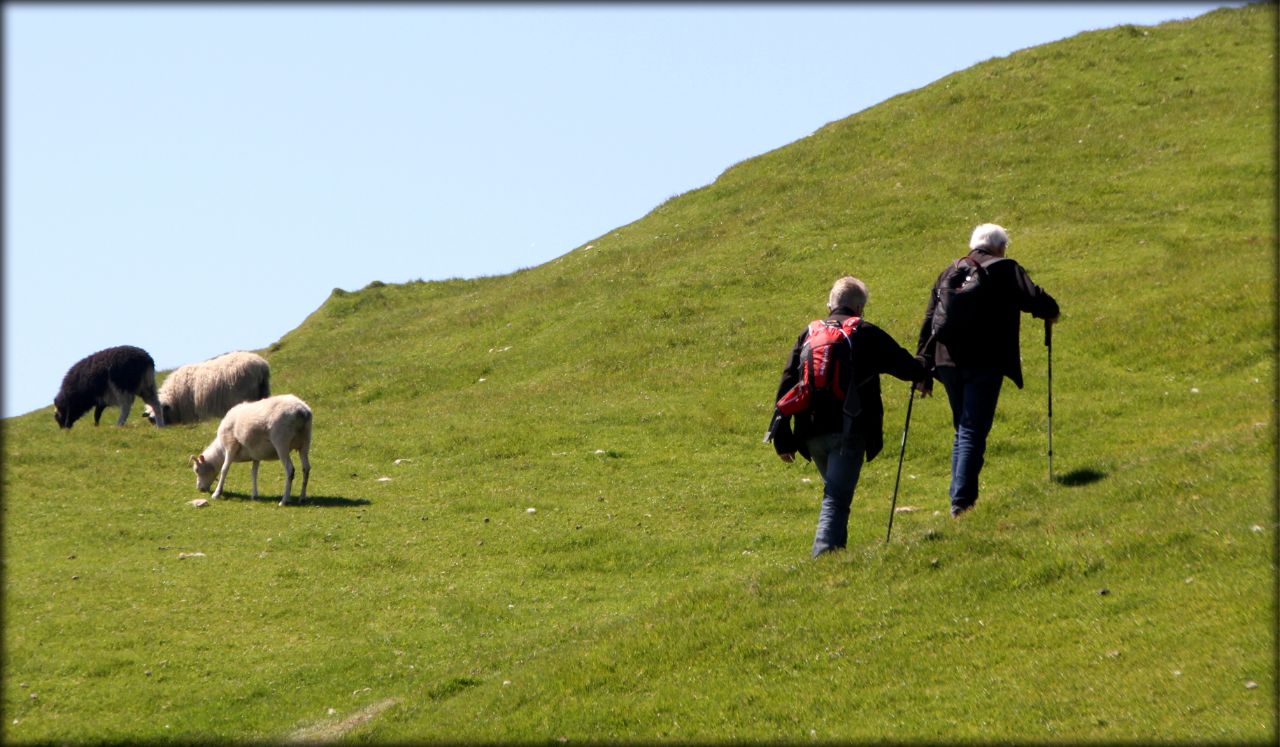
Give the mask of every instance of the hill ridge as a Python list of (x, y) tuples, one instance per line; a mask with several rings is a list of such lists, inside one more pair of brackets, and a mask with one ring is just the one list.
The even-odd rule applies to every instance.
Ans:
[[(1153, 27), (1102, 29), (979, 63), (756, 157), (547, 263), (498, 277), (341, 288), (267, 351), (275, 391), (301, 395), (315, 410), (311, 506), (291, 510), (238, 497), (196, 511), (187, 457), (208, 442), (215, 425), (52, 430), (45, 411), (5, 421), (5, 715), (14, 739), (283, 738), (389, 701), (398, 704), (351, 735), (372, 741), (439, 740), (1170, 740), (1275, 741), (1275, 323), (1275, 209), (1275, 5), (1258, 4)], [(951, 417), (939, 398), (915, 403), (899, 503), (920, 509), (896, 517), (892, 543), (883, 543), (895, 458), (866, 465), (851, 515), (849, 551), (822, 562), (806, 560), (820, 492), (811, 465), (782, 465), (760, 441), (786, 351), (839, 275), (856, 274), (871, 286), (867, 317), (912, 349), (931, 281), (981, 221), (1008, 227), (1013, 255), (1064, 307), (1053, 350), (1055, 469), (1075, 478), (1050, 484), (1045, 471), (1046, 359), (1037, 324), (1021, 329), (1025, 389), (1002, 392), (979, 509), (957, 522), (944, 515)], [(885, 379), (886, 442), (897, 443), (907, 385)], [(283, 483), (276, 464), (260, 474), (266, 497)], [(231, 471), (229, 490), (247, 487), (245, 465)]]

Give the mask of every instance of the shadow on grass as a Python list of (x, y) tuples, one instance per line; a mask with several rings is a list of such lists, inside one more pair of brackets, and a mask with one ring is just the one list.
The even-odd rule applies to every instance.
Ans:
[[(367, 499), (355, 499), (333, 496), (309, 496), (300, 503), (296, 492), (291, 498), (290, 507), (305, 507), (309, 506), (346, 508), (371, 505), (371, 501)], [(255, 500), (249, 493), (242, 493), (225, 489), (220, 498), (271, 503), (279, 503), (281, 496), (261, 493)]]
[(1105, 478), (1106, 474), (1098, 470), (1090, 468), (1082, 468), (1074, 470), (1063, 475), (1055, 476), (1054, 480), (1059, 484), (1065, 486), (1072, 487), (1088, 485), (1099, 481)]

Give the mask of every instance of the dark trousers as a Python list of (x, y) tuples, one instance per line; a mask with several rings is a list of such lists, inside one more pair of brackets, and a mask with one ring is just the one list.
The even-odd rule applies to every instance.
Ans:
[(987, 437), (991, 429), (1003, 379), (1000, 373), (946, 366), (936, 368), (936, 375), (946, 389), (952, 412), (955, 432), (952, 454), (952, 478), (949, 491), (952, 516), (973, 506), (978, 497), (979, 474), (983, 466)]
[(864, 459), (865, 449), (863, 438), (854, 434), (846, 439), (838, 433), (814, 437), (808, 440), (808, 447), (824, 483), (824, 493), (812, 550), (812, 557), (846, 546), (848, 522), (853, 494), (857, 484)]

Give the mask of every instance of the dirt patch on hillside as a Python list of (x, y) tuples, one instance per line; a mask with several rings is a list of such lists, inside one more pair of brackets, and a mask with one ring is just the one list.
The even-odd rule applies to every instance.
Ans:
[(321, 743), (335, 741), (362, 725), (377, 717), (400, 702), (399, 698), (389, 698), (372, 704), (337, 722), (318, 724), (302, 728), (285, 738), (285, 743), (302, 743), (317, 742)]

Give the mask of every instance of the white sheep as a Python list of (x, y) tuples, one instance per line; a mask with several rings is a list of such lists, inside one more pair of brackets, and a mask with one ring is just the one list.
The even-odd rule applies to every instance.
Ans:
[(211, 498), (216, 499), (221, 496), (230, 465), (234, 462), (252, 461), (253, 499), (258, 497), (257, 475), (260, 461), (278, 459), (283, 462), (286, 476), (281, 506), (289, 504), (294, 467), (289, 455), (293, 449), (299, 452), (303, 475), (299, 501), (305, 501), (310, 467), (308, 458), (312, 432), (312, 411), (305, 402), (290, 393), (236, 405), (227, 412), (220, 423), (215, 438), (203, 452), (190, 458), (197, 478), (197, 490), (208, 491), (215, 472), (220, 476)]
[[(202, 362), (185, 365), (172, 372), (163, 382), (158, 393), (165, 424), (198, 422), (207, 418), (221, 417), (233, 406), (242, 402), (259, 400), (270, 396), (270, 371), (268, 362), (260, 356), (251, 352), (235, 351)], [(149, 405), (143, 410), (146, 417), (155, 423), (153, 408)]]

